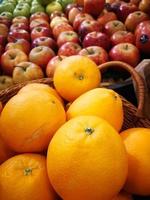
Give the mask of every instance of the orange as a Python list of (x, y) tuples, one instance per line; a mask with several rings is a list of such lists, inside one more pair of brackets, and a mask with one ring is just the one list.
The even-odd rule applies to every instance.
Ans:
[(44, 93), (44, 91), (54, 95), (54, 96), (58, 98), (58, 100), (59, 100), (64, 104), (63, 100), (62, 99), (59, 95), (55, 89), (45, 84), (39, 83), (32, 83), (28, 84), (21, 89), (20, 90), (18, 93), (19, 93), (19, 94), (23, 92), (23, 93), (26, 92), (39, 91), (43, 91)]
[(121, 135), (125, 145), (127, 151), (129, 163), (129, 171), (127, 179), (125, 186), (125, 190), (130, 193), (140, 195), (150, 195), (150, 129), (148, 128), (133, 128), (125, 131), (121, 133)]
[(43, 200), (55, 200), (55, 194), (50, 183), (48, 179), (46, 168), (46, 160), (44, 156), (33, 154), (23, 154), (11, 158), (5, 162), (0, 166), (0, 199), (3, 200)]
[(66, 116), (65, 111), (62, 105), (58, 99), (53, 95), (47, 92), (43, 92), (39, 90), (40, 91), (25, 92), (19, 93), (10, 99), (4, 107), (0, 117), (0, 134), (3, 139), (14, 151), (19, 152), (39, 152), (47, 149), (50, 140), (57, 129), (65, 122)]
[(77, 116), (84, 115), (95, 115), (100, 117), (106, 120), (107, 121), (118, 131), (121, 129), (123, 122), (123, 111), (122, 102), (118, 94), (112, 90), (103, 88), (97, 88), (90, 91), (89, 91), (82, 95), (73, 102), (70, 106), (67, 112), (67, 118), (70, 119)]
[(132, 196), (129, 194), (125, 192), (120, 192), (117, 196), (112, 199), (113, 200), (133, 200)]
[(89, 90), (95, 88), (99, 86), (101, 80), (101, 76), (97, 66), (93, 61), (88, 58), (83, 56), (76, 55), (74, 56), (67, 57), (59, 63), (56, 70), (54, 74), (54, 85), (59, 94), (65, 99), (69, 101), (73, 101), (74, 100), (79, 96)]
[(48, 175), (50, 179), (52, 185), (61, 198), (65, 200), (109, 200), (119, 193), (125, 182), (127, 174), (127, 158), (124, 145), (121, 140), (120, 136), (114, 128), (106, 121), (98, 117), (94, 116), (80, 116), (66, 122), (55, 134), (50, 143), (48, 150), (47, 163)]

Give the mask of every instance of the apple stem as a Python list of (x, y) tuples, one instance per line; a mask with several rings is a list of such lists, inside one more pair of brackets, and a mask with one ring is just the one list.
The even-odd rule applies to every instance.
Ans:
[(60, 56), (58, 56), (59, 60), (62, 61), (64, 59)]
[(128, 44), (125, 45), (125, 50), (128, 50)]

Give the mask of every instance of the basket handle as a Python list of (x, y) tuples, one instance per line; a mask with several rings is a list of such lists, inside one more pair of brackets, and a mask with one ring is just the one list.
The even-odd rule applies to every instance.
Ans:
[(137, 117), (141, 117), (143, 116), (144, 100), (144, 93), (145, 89), (144, 87), (144, 83), (141, 77), (136, 71), (135, 69), (128, 64), (120, 61), (109, 61), (111, 62), (107, 62), (98, 66), (98, 67), (101, 72), (106, 69), (109, 68), (114, 67), (124, 69), (130, 73), (132, 77), (132, 78), (135, 82), (137, 87), (138, 101), (138, 106), (136, 115)]

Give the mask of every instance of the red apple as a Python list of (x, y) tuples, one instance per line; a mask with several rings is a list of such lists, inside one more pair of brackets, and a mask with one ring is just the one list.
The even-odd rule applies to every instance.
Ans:
[(84, 12), (87, 13), (88, 13), (95, 17), (98, 17), (103, 9), (104, 9), (105, 1), (106, 0), (84, 0)]
[(28, 18), (24, 16), (20, 16), (13, 18), (12, 22), (13, 24), (16, 23), (23, 23), (28, 26), (29, 24)]
[(22, 62), (18, 64), (17, 64), (14, 69), (13, 72), (13, 82), (16, 83), (20, 83), (25, 81), (29, 81), (37, 79), (40, 79), (44, 77), (44, 75), (42, 69), (37, 65), (31, 62)]
[(118, 31), (116, 32), (112, 35), (110, 39), (111, 41), (112, 46), (114, 46), (120, 43), (129, 43), (134, 44), (135, 42), (135, 37), (133, 33), (126, 31)]
[(100, 32), (90, 32), (92, 33), (88, 33), (85, 37), (83, 41), (83, 47), (86, 48), (84, 47), (95, 46), (99, 46), (105, 49), (106, 50), (108, 50), (110, 45), (110, 41), (108, 36), (104, 33)]
[(11, 31), (10, 31), (8, 35), (8, 39), (7, 37), (8, 42), (13, 42), (17, 39), (25, 39), (29, 41), (30, 41), (30, 34), (26, 31), (22, 29), (15, 29)]
[(68, 42), (66, 43), (60, 47), (60, 49), (58, 51), (58, 56), (68, 56), (77, 55), (81, 49), (81, 46), (79, 44), (72, 42)]
[(28, 55), (30, 51), (30, 44), (27, 40), (23, 39), (17, 39), (13, 42), (11, 42), (6, 45), (5, 50), (5, 51), (13, 49), (17, 49), (21, 50)]
[(65, 31), (73, 31), (73, 30), (72, 26), (67, 23), (63, 23), (59, 24), (54, 27), (52, 33), (53, 31), (53, 36), (57, 39), (60, 34), (61, 33)]
[(118, 20), (113, 20), (111, 21), (106, 23), (104, 29), (105, 33), (109, 36), (112, 36), (115, 32), (120, 31), (120, 30), (125, 31), (126, 29), (125, 25), (120, 21)]
[(36, 27), (40, 27), (38, 26), (43, 27), (50, 28), (50, 26), (48, 22), (42, 19), (36, 19), (32, 21), (31, 20), (30, 26), (30, 30), (31, 30)]
[(0, 16), (0, 24), (4, 24), (8, 27), (10, 27), (11, 23), (11, 21), (8, 17), (4, 16)]
[(0, 35), (0, 44), (3, 48), (3, 50), (6, 44), (7, 39), (6, 41), (6, 39), (7, 38), (2, 35)]
[(81, 13), (77, 14), (75, 18), (73, 23), (73, 27), (75, 31), (78, 31), (80, 24), (85, 20), (89, 20), (87, 19), (92, 20), (93, 20), (93, 17), (91, 15), (84, 13)]
[(141, 0), (139, 4), (139, 10), (140, 10), (148, 14), (150, 14), (150, 1), (148, 0)]
[(74, 20), (77, 15), (77, 14), (81, 13), (83, 9), (81, 8), (83, 7), (75, 7), (71, 9), (68, 14), (68, 18), (70, 23), (73, 24)]
[(0, 57), (3, 53), (4, 51), (4, 47), (1, 43), (0, 45)]
[(59, 17), (65, 17), (66, 19), (66, 15), (61, 11), (54, 10), (56, 11), (52, 12), (52, 14), (50, 16), (50, 20), (51, 20), (56, 17), (58, 16)]
[(109, 53), (110, 59), (114, 61), (114, 60), (118, 61), (122, 61), (127, 63), (133, 67), (137, 67), (135, 66), (139, 63), (140, 59), (140, 55), (139, 51), (136, 46), (132, 45), (134, 44), (126, 43), (121, 43), (119, 44), (118, 44), (111, 49)]
[(67, 42), (71, 42), (78, 43), (79, 42), (79, 38), (76, 32), (72, 31), (64, 31), (66, 32), (62, 32), (58, 37), (57, 42), (58, 47), (60, 47)]
[(65, 58), (67, 57), (65, 56), (56, 56), (52, 58), (47, 65), (46, 69), (46, 73), (47, 77), (53, 78), (53, 77), (55, 70), (56, 69), (58, 64)]
[(71, 3), (67, 5), (65, 9), (65, 14), (68, 16), (69, 13), (72, 8), (78, 8), (78, 4), (76, 3)]
[(130, 0), (131, 3), (137, 5), (138, 6), (141, 0)]
[(42, 19), (48, 22), (49, 22), (49, 17), (46, 13), (42, 12), (37, 12), (33, 14), (32, 14), (30, 18), (30, 22), (36, 19)]
[(7, 50), (1, 57), (1, 65), (3, 72), (7, 75), (12, 75), (13, 70), (16, 65), (21, 62), (29, 60), (28, 59), (28, 58), (26, 54), (22, 51), (18, 49), (10, 49), (12, 50)]
[(125, 23), (127, 30), (132, 31), (130, 32), (134, 32), (138, 24), (146, 20), (149, 20), (149, 16), (145, 13), (141, 11), (136, 11), (128, 15), (128, 17), (126, 19)]
[(50, 59), (52, 59), (55, 55), (54, 51), (50, 48), (46, 46), (39, 46), (34, 48), (33, 48), (30, 53), (29, 56), (29, 60), (34, 63), (38, 65), (42, 68), (43, 68), (44, 70), (47, 65)]
[(3, 75), (1, 76), (0, 77), (0, 91), (3, 90), (4, 90), (13, 85), (13, 82), (12, 77), (4, 75)]
[(6, 38), (8, 34), (9, 29), (8, 28), (5, 24), (0, 24), (0, 35), (1, 35)]
[(140, 33), (142, 29), (144, 29), (148, 26), (149, 28), (150, 24), (150, 20), (146, 20), (148, 21), (144, 21), (138, 24), (135, 30), (135, 36), (139, 33)]
[(52, 29), (57, 25), (63, 23), (68, 23), (68, 19), (65, 17), (55, 16), (57, 17), (54, 17), (51, 21), (50, 26)]
[(99, 23), (95, 20), (84, 20), (80, 25), (78, 31), (79, 35), (82, 41), (86, 35), (91, 32), (96, 31), (97, 32), (101, 31), (102, 28), (100, 27)]
[(110, 21), (115, 20), (117, 20), (117, 17), (115, 13), (113, 12), (105, 12), (107, 13), (103, 13), (103, 14), (99, 16), (97, 20), (104, 30), (104, 28), (105, 24)]
[(27, 31), (29, 30), (29, 26), (23, 23), (18, 22), (20, 23), (15, 22), (17, 23), (12, 24), (10, 27), (10, 31), (14, 30), (15, 29), (23, 29)]
[(49, 37), (38, 37), (40, 38), (35, 38), (37, 39), (33, 40), (32, 44), (32, 48), (39, 46), (46, 46), (54, 50), (55, 52), (57, 49), (57, 45), (54, 39), (53, 39)]
[(108, 61), (109, 59), (108, 60), (108, 55), (106, 51), (101, 47), (97, 46), (92, 46), (85, 48), (80, 51), (79, 54), (79, 55), (86, 56), (92, 60), (98, 65), (99, 65)]
[(31, 39), (32, 41), (37, 38), (45, 36), (46, 37), (51, 37), (52, 35), (51, 31), (49, 31), (51, 30), (45, 27), (39, 27), (41, 26), (37, 27), (36, 27), (32, 29), (31, 34)]

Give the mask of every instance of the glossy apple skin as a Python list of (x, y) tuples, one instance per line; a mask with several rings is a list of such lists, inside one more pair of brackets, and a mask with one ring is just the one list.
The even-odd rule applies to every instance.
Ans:
[(101, 47), (95, 46), (92, 46), (85, 48), (80, 51), (79, 54), (79, 55), (86, 56), (92, 60), (98, 65), (102, 64), (103, 63), (108, 62), (109, 59), (108, 56), (107, 52)]
[(92, 16), (88, 14), (84, 13), (81, 13), (77, 14), (77, 15), (74, 20), (73, 25), (74, 30), (77, 31), (78, 31), (79, 27), (84, 20), (94, 20)]
[(42, 19), (48, 22), (49, 22), (49, 17), (46, 13), (42, 12), (37, 12), (33, 14), (32, 14), (30, 18), (30, 22), (31, 22), (36, 19)]
[(50, 23), (50, 27), (53, 29), (56, 25), (63, 23), (69, 23), (68, 19), (65, 17), (63, 17), (57, 16), (53, 18)]
[(92, 33), (88, 33), (85, 37), (83, 41), (83, 47), (85, 48), (91, 46), (99, 46), (105, 49), (105, 50), (109, 50), (110, 44), (110, 40), (108, 36), (104, 33), (100, 32), (90, 32)]
[(72, 8), (78, 8), (78, 4), (76, 3), (70, 3), (72, 4), (68, 4), (65, 9), (65, 14), (68, 16), (69, 13)]
[(147, 21), (144, 21), (138, 24), (136, 28), (134, 33), (135, 35), (135, 36), (139, 33), (140, 33), (141, 30), (146, 28), (148, 26), (149, 28), (150, 24), (150, 20), (145, 20)]
[(88, 13), (95, 17), (98, 17), (101, 12), (104, 8), (105, 2), (105, 0), (84, 0), (84, 12), (87, 13)]
[(127, 63), (133, 67), (136, 67), (140, 60), (140, 55), (139, 51), (136, 46), (132, 45), (134, 44), (126, 43), (122, 43), (118, 44), (111, 49), (109, 53), (109, 56), (111, 60), (115, 61), (119, 60), (117, 61), (122, 61)]
[(117, 20), (117, 17), (115, 13), (113, 12), (106, 12), (108, 13), (103, 13), (103, 14), (99, 16), (97, 20), (104, 30), (104, 28), (105, 24), (110, 21), (115, 20)]
[(26, 54), (22, 51), (18, 49), (13, 49), (6, 51), (1, 57), (1, 65), (3, 72), (7, 75), (12, 75), (13, 70), (16, 65), (21, 62), (29, 60), (28, 59), (28, 58)]
[(73, 29), (71, 25), (67, 23), (62, 23), (57, 25), (53, 28), (52, 32), (53, 32), (54, 39), (55, 37), (57, 39), (60, 34), (61, 33), (65, 31), (73, 31)]
[(71, 42), (68, 42), (66, 43), (59, 48), (58, 52), (58, 56), (68, 56), (77, 55), (81, 49), (81, 46), (79, 44)]
[(30, 51), (30, 44), (27, 40), (23, 39), (17, 39), (16, 41), (8, 43), (7, 44), (5, 48), (5, 51), (12, 49), (17, 49), (21, 50), (28, 55)]
[(43, 27), (50, 28), (50, 26), (48, 22), (42, 19), (37, 19), (33, 20), (30, 24), (30, 30), (31, 30), (36, 27), (40, 27), (38, 26)]
[(112, 36), (115, 32), (120, 31), (120, 30), (125, 31), (126, 29), (125, 25), (120, 21), (118, 20), (115, 20), (108, 22), (105, 24), (104, 31), (108, 36)]
[(37, 39), (33, 40), (32, 44), (32, 48), (39, 46), (46, 46), (54, 50), (55, 52), (57, 49), (57, 45), (54, 39), (53, 39), (49, 37), (38, 37), (40, 38), (35, 38)]
[(7, 38), (8, 42), (13, 42), (17, 40), (15, 39), (27, 39), (25, 40), (30, 41), (30, 34), (26, 31), (22, 29), (15, 29), (11, 31), (10, 31)]
[(68, 14), (68, 19), (71, 24), (73, 24), (74, 20), (77, 15), (77, 14), (82, 13), (83, 9), (82, 7), (75, 7), (71, 9)]
[(98, 32), (102, 30), (102, 28), (96, 20), (84, 20), (80, 25), (78, 31), (79, 35), (81, 39), (82, 40), (83, 40), (85, 36), (89, 33), (94, 31)]
[(54, 51), (50, 48), (46, 46), (39, 46), (34, 48), (30, 51), (29, 58), (30, 62), (32, 62), (38, 65), (43, 69), (45, 69), (50, 59), (52, 59), (55, 55)]
[(42, 69), (37, 65), (31, 62), (22, 62), (15, 66), (15, 67), (13, 71), (13, 82), (16, 83), (21, 83), (25, 81), (29, 81), (37, 79), (43, 78), (44, 76)]
[(46, 73), (47, 77), (53, 78), (53, 76), (58, 64), (61, 63), (64, 58), (66, 58), (66, 56), (56, 56), (52, 58), (47, 65), (46, 69)]
[(9, 31), (8, 27), (4, 24), (0, 24), (0, 35), (4, 36), (2, 37), (7, 37)]
[(13, 24), (10, 26), (10, 31), (14, 30), (15, 29), (23, 29), (27, 31), (29, 31), (29, 26), (23, 23), (17, 23), (17, 22)]
[(138, 24), (140, 24), (142, 22), (150, 19), (148, 15), (145, 13), (141, 11), (137, 11), (135, 12), (134, 12), (128, 15), (128, 17), (126, 19), (125, 23), (127, 30), (132, 31), (130, 32), (134, 32)]
[(65, 17), (66, 19), (66, 15), (61, 11), (54, 11), (50, 16), (50, 20), (51, 20), (56, 17)]
[(9, 28), (11, 24), (11, 21), (8, 17), (4, 16), (0, 16), (0, 24), (4, 24)]
[(148, 0), (141, 0), (139, 4), (139, 10), (140, 10), (148, 14), (150, 14), (150, 1)]
[(59, 35), (59, 36), (57, 40), (57, 44), (59, 48), (60, 47), (67, 42), (70, 42), (79, 43), (79, 38), (76, 32), (72, 31), (65, 31), (63, 32)]
[(45, 27), (39, 27), (41, 26), (37, 27), (36, 26), (33, 30), (32, 28), (31, 35), (31, 39), (32, 41), (37, 38), (45, 36), (46, 37), (51, 37), (52, 35), (51, 31), (49, 31), (51, 30)]
[(28, 26), (29, 25), (29, 21), (28, 18), (27, 18), (23, 16), (19, 16), (14, 18), (13, 17), (12, 24), (19, 23), (23, 23)]
[(133, 33), (126, 31), (118, 31), (116, 32), (112, 35), (110, 39), (112, 46), (114, 46), (120, 43), (128, 43), (135, 44), (135, 35)]

